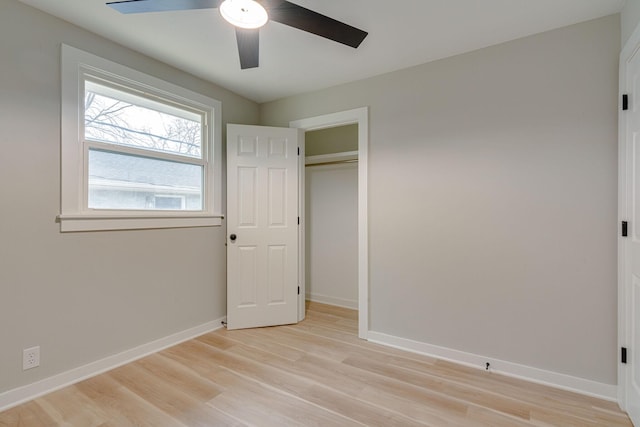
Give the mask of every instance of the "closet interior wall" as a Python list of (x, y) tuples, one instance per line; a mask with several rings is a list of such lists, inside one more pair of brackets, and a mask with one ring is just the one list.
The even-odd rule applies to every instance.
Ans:
[(358, 205), (357, 124), (307, 132), (305, 136), (306, 160), (305, 176), (306, 246), (305, 260), (306, 264), (306, 299), (319, 302), (356, 309), (358, 305)]

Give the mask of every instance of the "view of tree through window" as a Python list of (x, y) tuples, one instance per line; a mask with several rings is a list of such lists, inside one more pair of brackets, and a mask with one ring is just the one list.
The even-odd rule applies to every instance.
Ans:
[[(150, 100), (96, 84), (87, 81), (85, 93), (85, 138), (100, 142), (124, 145), (199, 158), (201, 157), (201, 129), (200, 117), (195, 114), (184, 112), (181, 117), (164, 111), (176, 110), (158, 102)], [(193, 118), (185, 118), (188, 114)]]
[[(90, 146), (88, 152), (88, 208), (95, 209), (158, 210), (203, 210), (203, 200), (202, 127), (200, 115), (174, 105), (98, 84), (87, 80), (85, 84), (84, 129), (85, 139)], [(135, 152), (127, 151), (124, 147), (136, 148)]]

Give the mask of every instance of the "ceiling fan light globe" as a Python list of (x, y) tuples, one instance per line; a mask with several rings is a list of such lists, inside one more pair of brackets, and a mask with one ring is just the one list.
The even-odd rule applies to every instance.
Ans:
[(237, 27), (249, 29), (254, 29), (262, 27), (268, 20), (268, 15), (264, 7), (259, 3), (253, 0), (225, 0), (219, 7), (220, 13), (225, 20)]

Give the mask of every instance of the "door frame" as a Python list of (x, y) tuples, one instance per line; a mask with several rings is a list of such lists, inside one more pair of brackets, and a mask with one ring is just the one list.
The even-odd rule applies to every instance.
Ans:
[[(628, 154), (627, 115), (622, 112), (622, 95), (628, 92), (627, 81), (627, 74), (628, 62), (640, 48), (640, 25), (638, 25), (625, 44), (620, 54), (619, 71), (619, 85), (618, 110), (619, 114), (618, 129), (618, 224), (631, 219), (630, 205), (626, 195), (631, 184), (627, 179), (627, 158)], [(627, 307), (629, 295), (627, 296), (629, 268), (627, 257), (626, 242), (630, 237), (623, 237), (618, 233), (618, 357), (620, 349), (627, 346), (630, 341), (631, 328)], [(617, 392), (618, 404), (623, 410), (627, 410), (627, 377), (629, 373), (629, 366), (624, 364), (617, 358), (618, 388)], [(640, 226), (632, 223), (630, 227)], [(632, 352), (640, 349), (631, 349)]]
[[(369, 292), (368, 239), (368, 145), (369, 141), (368, 130), (368, 106), (349, 110), (297, 120), (290, 122), (289, 127), (298, 128), (305, 132), (352, 124), (358, 124), (358, 311), (358, 336), (362, 339), (367, 339), (369, 327)], [(306, 285), (305, 276), (304, 227), (301, 227), (300, 264), (299, 270), (301, 275), (300, 284), (301, 290), (299, 300), (299, 320), (304, 319)], [(299, 160), (302, 172), (300, 179), (300, 212), (302, 217), (304, 210), (304, 167), (305, 163), (304, 154), (304, 144), (302, 141), (301, 146), (302, 152)]]

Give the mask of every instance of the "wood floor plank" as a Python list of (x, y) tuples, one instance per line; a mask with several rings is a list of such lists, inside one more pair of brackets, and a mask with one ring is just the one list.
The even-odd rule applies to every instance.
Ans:
[[(143, 368), (137, 362), (115, 369), (108, 375), (144, 400), (185, 425), (195, 427), (222, 426), (237, 426), (242, 424), (237, 420), (206, 405), (202, 405), (202, 401), (190, 394), (184, 392)], [(221, 393), (216, 393), (212, 398)]]
[(109, 416), (105, 412), (93, 405), (90, 399), (85, 395), (75, 386), (71, 386), (54, 392), (35, 400), (35, 403), (54, 420), (57, 425), (81, 425), (89, 427), (98, 426), (109, 420)]
[(111, 378), (108, 373), (77, 383), (76, 387), (90, 398), (96, 406), (109, 415), (109, 420), (113, 425), (145, 427), (187, 427), (186, 425), (171, 417), (124, 387)]
[(161, 379), (172, 386), (184, 392), (201, 401), (208, 401), (224, 391), (223, 387), (201, 376), (189, 367), (179, 363), (167, 357), (161, 353), (157, 353), (134, 362), (136, 366), (139, 366)]
[(507, 397), (492, 393), (482, 393), (482, 391), (460, 385), (456, 383), (433, 377), (425, 373), (412, 372), (390, 365), (378, 362), (370, 358), (366, 358), (358, 356), (351, 356), (342, 363), (364, 369), (382, 376), (398, 379), (406, 383), (438, 392), (479, 406), (483, 406), (493, 410), (511, 415), (523, 420), (528, 420), (530, 416), (530, 407), (516, 399)]
[(250, 378), (263, 384), (268, 384), (281, 392), (295, 396), (306, 401), (367, 425), (376, 425), (397, 426), (426, 425), (422, 423), (418, 423), (399, 413), (383, 409), (375, 405), (360, 401), (345, 393), (332, 387), (318, 384), (303, 377), (291, 373), (285, 370), (272, 367), (257, 361), (259, 354), (254, 350), (249, 357), (238, 356), (229, 351), (225, 352), (195, 340), (192, 347), (192, 353), (199, 353), (223, 367), (242, 377)]
[(60, 424), (51, 417), (38, 405), (33, 401), (28, 402), (0, 413), (0, 427), (20, 427), (43, 426), (48, 427), (53, 426), (57, 426)]
[(512, 417), (504, 414), (484, 407), (476, 406), (470, 406), (467, 413), (466, 422), (487, 427), (525, 427), (533, 425), (529, 422), (526, 422), (516, 417)]
[[(553, 397), (548, 393), (556, 393), (557, 390), (547, 386), (535, 385), (546, 392), (543, 393), (531, 391), (531, 383), (510, 383), (505, 376), (491, 372), (474, 369), (463, 370), (459, 368), (441, 369), (439, 362), (430, 366), (426, 370), (424, 365), (417, 365), (410, 361), (403, 364), (402, 368), (419, 374), (426, 372), (430, 375), (454, 382), (461, 386), (473, 388), (477, 390), (490, 390), (490, 393), (506, 396), (517, 396), (518, 400), (529, 406), (536, 411), (543, 409), (544, 412), (559, 418), (566, 418), (563, 422), (569, 425), (574, 422), (583, 422), (586, 426), (591, 422), (590, 418), (595, 416), (594, 407), (587, 401), (582, 402), (569, 392), (564, 392)], [(605, 412), (598, 416), (603, 421), (610, 417)], [(566, 413), (566, 408), (571, 408), (570, 413)]]
[[(416, 421), (426, 422), (432, 425), (440, 426), (455, 425), (472, 425), (471, 419), (465, 416), (471, 402), (465, 401), (459, 396), (454, 399), (447, 397), (446, 393), (433, 393), (429, 390), (419, 390), (404, 383), (396, 384), (396, 389), (388, 384), (395, 379), (390, 379), (386, 384), (380, 382), (381, 378), (373, 378), (366, 372), (360, 372), (358, 377), (357, 373), (349, 371), (350, 366), (342, 366), (338, 363), (327, 359), (315, 358), (311, 360), (304, 358), (292, 364), (282, 360), (278, 362), (249, 348), (233, 347), (229, 351), (243, 356), (266, 361), (272, 366), (276, 366), (310, 379), (325, 383), (334, 384), (342, 390), (363, 401), (372, 402), (383, 408), (393, 408)], [(491, 417), (485, 416), (481, 419), (489, 419), (496, 424), (505, 425), (521, 425), (514, 417), (514, 408), (520, 403), (511, 399), (505, 405), (509, 410), (495, 410)], [(506, 398), (498, 396), (491, 396), (492, 404)], [(385, 389), (392, 389), (393, 393), (379, 391)], [(556, 414), (558, 420), (563, 421), (561, 414)], [(477, 396), (482, 396), (481, 390), (476, 390)], [(438, 408), (435, 410), (423, 410), (430, 407)], [(376, 387), (368, 386), (370, 383)]]
[(357, 311), (316, 303), (308, 303), (305, 320), (296, 325), (235, 331), (217, 330), (0, 413), (0, 427), (88, 427), (122, 427), (135, 426), (174, 427), (211, 426), (395, 426), (467, 427), (547, 427), (551, 426), (610, 427), (632, 427), (629, 418), (612, 402), (453, 363), (357, 339)]
[[(455, 425), (463, 420), (467, 409), (467, 405), (441, 396), (428, 393), (424, 393), (412, 386), (403, 387), (403, 384), (396, 384), (400, 390), (394, 388), (388, 384), (381, 386), (365, 372), (358, 372), (353, 368), (328, 359), (310, 356), (306, 356), (292, 364), (282, 360), (270, 359), (263, 361), (271, 366), (278, 367), (315, 382), (331, 385), (343, 392), (363, 402), (367, 402), (390, 411), (396, 411), (417, 422), (425, 422), (430, 425), (440, 426)], [(240, 355), (262, 358), (254, 350), (243, 348), (239, 346), (229, 350)]]
[(304, 424), (322, 426), (359, 426), (363, 425), (346, 417), (336, 414), (318, 406), (313, 405), (295, 396), (290, 395), (273, 388), (237, 375), (230, 371), (220, 371), (216, 376), (216, 380), (225, 385), (229, 391), (214, 398), (208, 404), (250, 424), (258, 425), (299, 426)]
[(314, 336), (292, 329), (272, 327), (273, 328), (263, 328), (262, 334), (299, 351), (304, 352), (312, 352), (320, 356), (335, 360), (341, 360), (348, 356), (350, 350), (337, 341), (318, 336)]
[(225, 335), (224, 336), (236, 344), (240, 343), (260, 349), (271, 353), (276, 356), (284, 358), (290, 361), (294, 361), (305, 355), (306, 353), (290, 346), (287, 346), (273, 340), (266, 339), (262, 330), (258, 330), (246, 329), (248, 330), (230, 331), (221, 332)]
[(315, 322), (304, 321), (296, 325), (290, 326), (283, 326), (282, 329), (292, 329), (302, 331), (311, 336), (316, 336), (336, 341), (342, 344), (347, 344), (350, 351), (356, 351), (361, 348), (365, 354), (380, 353), (385, 355), (401, 357), (404, 360), (412, 360), (418, 363), (426, 363), (433, 364), (439, 360), (424, 355), (420, 355), (401, 350), (391, 347), (369, 342), (358, 338), (355, 332), (347, 332), (328, 327), (326, 325)]
[(523, 392), (531, 392), (535, 399), (543, 399), (549, 401), (556, 401), (567, 405), (584, 407), (588, 408), (595, 407), (620, 413), (617, 403), (545, 385), (521, 380), (517, 378), (497, 374), (488, 376), (481, 375), (485, 372), (477, 369), (443, 360), (437, 360), (434, 365), (434, 369), (440, 372), (444, 376), (450, 378), (462, 378), (466, 382), (474, 377), (476, 378), (480, 377), (482, 382), (486, 385), (491, 385), (492, 388), (498, 387), (506, 389), (512, 387), (507, 393), (517, 393), (520, 397)]
[(437, 426), (458, 425), (473, 425), (465, 420), (470, 404), (438, 392), (372, 373), (362, 369), (344, 364), (310, 356), (297, 362), (291, 369), (295, 369), (320, 381), (332, 382), (341, 388), (345, 387), (356, 397), (364, 401), (371, 402), (385, 408), (397, 410), (410, 417), (417, 420), (423, 420)]

